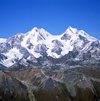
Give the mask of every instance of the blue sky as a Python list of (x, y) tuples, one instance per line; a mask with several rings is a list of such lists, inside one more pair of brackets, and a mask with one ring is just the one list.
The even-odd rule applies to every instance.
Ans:
[(76, 28), (79, 30), (83, 30), (89, 34), (90, 35), (100, 40), (100, 0), (0, 0), (0, 38), (8, 38), (18, 33), (25, 33), (32, 29), (33, 27), (42, 28), (43, 28), (49, 32), (54, 35), (59, 35), (63, 33), (69, 26), (73, 26), (71, 27)]

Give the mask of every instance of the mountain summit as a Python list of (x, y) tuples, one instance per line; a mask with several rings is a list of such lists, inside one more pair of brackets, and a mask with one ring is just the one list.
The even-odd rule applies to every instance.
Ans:
[(76, 28), (72, 28), (70, 25), (67, 30), (61, 35), (55, 36), (51, 35), (50, 33), (43, 29), (44, 28), (39, 29), (35, 27), (33, 29), (28, 32), (24, 34), (20, 33), (16, 35), (11, 37), (8, 39), (0, 39), (0, 64), (1, 64), (8, 67), (12, 65), (18, 61), (18, 60), (22, 58), (26, 59), (30, 59), (37, 58), (45, 56), (49, 56), (53, 58), (60, 58), (67, 54), (69, 54), (69, 52), (78, 51), (79, 54), (78, 54), (74, 60), (78, 60), (82, 58), (83, 58), (83, 54), (86, 54), (88, 51), (91, 55), (91, 58), (94, 59), (98, 60), (100, 59), (100, 55), (98, 55), (100, 52), (100, 41), (92, 37), (82, 30), (77, 30)]

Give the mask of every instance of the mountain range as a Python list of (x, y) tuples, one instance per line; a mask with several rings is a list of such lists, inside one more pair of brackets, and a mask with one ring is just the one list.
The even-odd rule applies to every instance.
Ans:
[[(55, 36), (50, 34), (50, 33), (46, 31), (42, 28), (40, 29), (36, 28), (36, 27), (31, 30), (25, 34), (19, 33), (7, 39), (0, 39), (0, 64), (5, 66), (8, 67), (9, 67), (15, 63), (19, 60), (23, 58), (26, 59), (32, 60), (33, 58), (37, 58), (47, 56), (51, 57), (56, 59), (61, 58), (67, 54), (67, 55), (71, 53), (70, 52), (74, 53), (73, 52), (77, 51), (77, 55), (73, 58), (74, 61), (83, 60), (85, 61), (90, 60), (94, 61), (95, 60), (99, 61), (100, 59), (100, 41), (95, 38), (92, 37), (82, 30), (78, 30), (69, 26), (65, 32), (63, 34)], [(88, 52), (88, 56), (87, 54)]]
[(35, 27), (31, 30), (25, 34), (19, 33), (7, 39), (0, 38), (0, 101), (100, 101), (100, 41), (93, 37), (92, 37), (82, 30), (77, 30), (76, 28), (68, 27), (67, 29), (63, 34), (55, 36), (44, 30), (43, 28), (39, 29)]

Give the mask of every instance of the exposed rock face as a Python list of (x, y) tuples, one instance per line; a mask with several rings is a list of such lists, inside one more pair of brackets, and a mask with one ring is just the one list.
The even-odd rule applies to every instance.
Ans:
[[(77, 100), (84, 101), (89, 101), (87, 100), (95, 101), (99, 101), (100, 99), (100, 90), (99, 92), (100, 86), (100, 80), (99, 82), (100, 76), (100, 70), (99, 66), (98, 68), (80, 67), (76, 67), (78, 68), (68, 69), (64, 71), (40, 69), (34, 68), (32, 68), (20, 70), (9, 72), (7, 73), (10, 75), (16, 78), (17, 78), (25, 84), (30, 85), (31, 89), (32, 89), (31, 93), (35, 94), (34, 95), (35, 100), (40, 101), (47, 101), (45, 100), (52, 101), (57, 101), (55, 100), (64, 101), (79, 101)], [(10, 68), (9, 69), (10, 71)], [(95, 73), (92, 73), (93, 72)]]
[(63, 45), (60, 41), (56, 40), (53, 40), (52, 43), (54, 43), (55, 46), (63, 47)]
[(56, 54), (60, 55), (62, 50), (60, 47), (54, 47), (52, 50), (52, 52), (56, 53)]
[(0, 61), (7, 59), (7, 57), (5, 55), (1, 54), (0, 55)]
[(35, 48), (35, 52), (39, 53), (43, 56), (47, 56), (47, 52), (46, 52), (48, 48), (47, 48), (45, 44), (40, 45), (42, 44), (38, 44)]
[(0, 65), (0, 70), (4, 70), (8, 68), (7, 67), (1, 64)]
[(61, 40), (65, 40), (66, 41), (71, 39), (71, 36), (67, 34), (64, 34), (61, 38)]
[(29, 101), (28, 92), (27, 91), (27, 87), (21, 83), (21, 82), (16, 79), (11, 77), (5, 73), (1, 71), (0, 72), (0, 101), (16, 101), (16, 100), (20, 101), (24, 100), (25, 101)]
[(31, 43), (29, 43), (28, 48), (29, 49), (33, 49), (34, 45)]

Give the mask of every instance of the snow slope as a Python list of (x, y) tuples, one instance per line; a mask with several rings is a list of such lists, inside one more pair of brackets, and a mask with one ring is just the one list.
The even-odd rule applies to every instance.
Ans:
[[(71, 51), (76, 50), (82, 53), (83, 52), (85, 52), (91, 50), (91, 52), (94, 52), (90, 49), (100, 50), (99, 44), (100, 42), (96, 39), (92, 37), (82, 30), (78, 30), (75, 28), (71, 28), (73, 27), (69, 26), (66, 31), (62, 34), (57, 36), (52, 35), (48, 32), (43, 29), (44, 28), (39, 29), (35, 27), (36, 28), (34, 28), (28, 32), (24, 34), (20, 33), (15, 35), (16, 36), (11, 37), (8, 39), (0, 39), (0, 54), (6, 55), (7, 59), (1, 61), (2, 64), (8, 67), (15, 63), (18, 60), (24, 57), (26, 57), (26, 59), (31, 59), (32, 57), (39, 58), (41, 56), (50, 56), (54, 58), (59, 58), (63, 56)], [(97, 48), (93, 48), (93, 47), (98, 46)], [(97, 44), (99, 45), (96, 45)]]
[(0, 43), (2, 43), (6, 42), (7, 39), (0, 38)]

